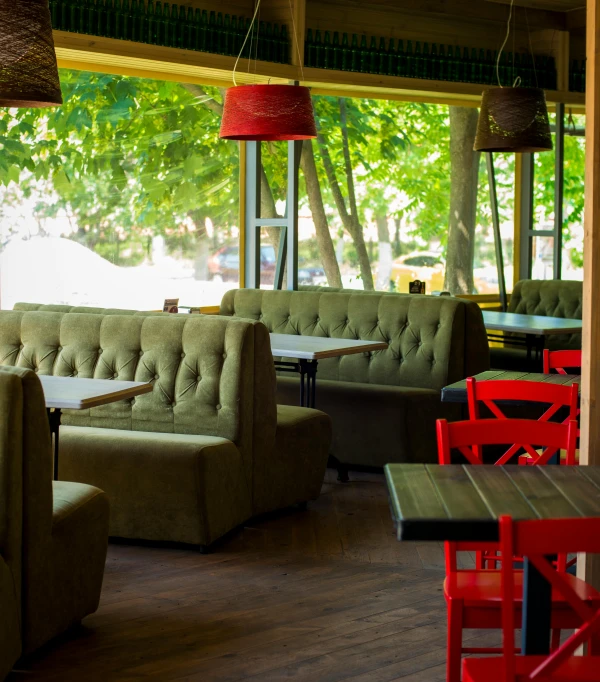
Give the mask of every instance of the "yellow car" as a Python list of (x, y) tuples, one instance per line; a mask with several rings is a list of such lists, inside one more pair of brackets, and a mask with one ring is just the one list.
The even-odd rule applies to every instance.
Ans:
[(417, 279), (426, 283), (426, 293), (430, 294), (435, 291), (443, 291), (445, 264), (440, 255), (432, 252), (418, 252), (402, 256), (394, 260), (390, 278), (395, 286), (395, 291), (402, 293), (409, 293), (409, 283)]

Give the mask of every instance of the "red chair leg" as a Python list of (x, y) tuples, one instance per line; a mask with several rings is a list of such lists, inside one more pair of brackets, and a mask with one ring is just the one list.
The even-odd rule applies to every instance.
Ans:
[(461, 601), (451, 599), (447, 601), (448, 615), (447, 652), (447, 669), (446, 678), (447, 682), (461, 682), (461, 676), (462, 641), (463, 617), (463, 605)]

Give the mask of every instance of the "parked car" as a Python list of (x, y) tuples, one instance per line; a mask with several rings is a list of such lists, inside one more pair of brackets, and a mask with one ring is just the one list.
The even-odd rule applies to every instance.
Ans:
[(298, 285), (310, 285), (327, 286), (327, 278), (324, 270), (320, 267), (302, 267), (298, 269)]
[(445, 263), (439, 254), (425, 251), (408, 254), (394, 259), (390, 279), (394, 282), (396, 289), (399, 293), (409, 293), (409, 283), (418, 279), (426, 284), (426, 293), (430, 294), (434, 291), (442, 291), (444, 282)]
[[(214, 281), (221, 281), (225, 282), (230, 281), (235, 282), (239, 281), (239, 246), (225, 246), (218, 250), (208, 261), (209, 278)], [(273, 284), (274, 282), (277, 260), (275, 250), (272, 245), (263, 245), (261, 248), (261, 282), (264, 284)]]

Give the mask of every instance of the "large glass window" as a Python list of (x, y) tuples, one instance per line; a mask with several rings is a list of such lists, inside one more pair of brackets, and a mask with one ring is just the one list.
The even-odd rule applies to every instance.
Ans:
[[(565, 117), (563, 207), (561, 279), (572, 280), (583, 280), (583, 221), (584, 199), (585, 145), (585, 116), (568, 112)], [(555, 218), (554, 207), (555, 175), (555, 151), (535, 154), (534, 189), (534, 230), (553, 230)], [(532, 246), (532, 277), (536, 279), (551, 279), (555, 277), (553, 260), (554, 248), (554, 238), (550, 236), (534, 236)], [(550, 114), (551, 126), (555, 125), (555, 114)], [(556, 136), (553, 131), (553, 143)]]
[[(304, 143), (300, 167), (299, 284), (409, 292), (409, 283), (417, 279), (426, 282), (427, 293), (449, 290), (453, 293), (498, 293), (498, 280), (485, 158), (472, 151), (478, 112), (473, 108), (379, 100), (313, 96), (319, 134), (318, 139)], [(514, 171), (514, 156), (496, 160), (496, 177), (506, 264), (512, 263)], [(285, 181), (279, 150), (272, 145), (263, 145), (263, 163), (268, 183), (263, 184), (263, 208), (268, 204), (282, 211), (281, 182)], [(506, 271), (507, 283), (512, 282), (512, 266)]]
[(54, 109), (0, 110), (0, 171), (1, 307), (10, 309), (16, 301), (160, 309), (165, 298), (179, 298), (181, 305), (193, 306), (218, 304), (224, 291), (238, 283), (239, 263), (239, 144), (218, 139), (223, 95), (217, 88), (61, 69), (64, 106)]

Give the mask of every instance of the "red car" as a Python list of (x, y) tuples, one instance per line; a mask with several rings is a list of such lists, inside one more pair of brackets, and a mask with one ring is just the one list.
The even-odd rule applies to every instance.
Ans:
[[(208, 261), (209, 278), (213, 281), (234, 282), (239, 282), (239, 246), (225, 246), (218, 250)], [(266, 284), (273, 284), (274, 282), (277, 260), (274, 247), (270, 245), (263, 245), (261, 248), (261, 283)]]

